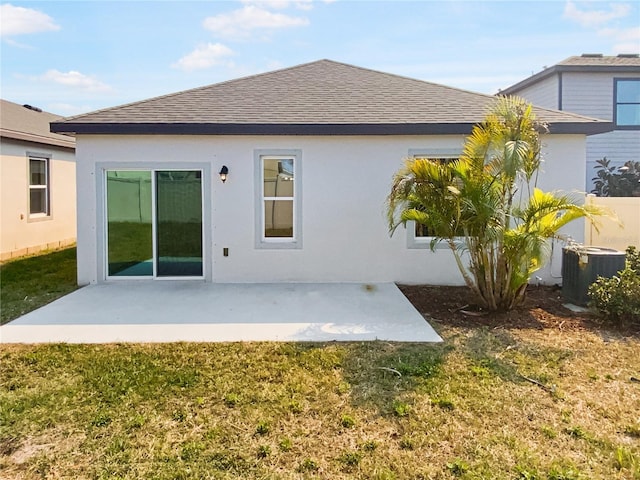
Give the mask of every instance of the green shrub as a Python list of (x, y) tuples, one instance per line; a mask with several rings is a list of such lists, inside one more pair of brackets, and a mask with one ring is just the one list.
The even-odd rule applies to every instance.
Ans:
[(627, 267), (633, 270), (640, 275), (640, 251), (634, 246), (629, 246), (626, 250), (626, 261)]
[(612, 162), (605, 157), (596, 161), (596, 177), (592, 178), (594, 182), (594, 189), (590, 192), (602, 197), (629, 197), (636, 196), (640, 191), (640, 162), (634, 161), (627, 161), (622, 167), (616, 167), (610, 164)]
[(616, 324), (640, 321), (640, 254), (635, 247), (631, 246), (626, 249), (627, 258), (625, 269), (621, 271), (617, 275), (610, 278), (599, 277), (589, 288), (588, 293), (590, 299), (589, 306), (597, 311), (606, 321)]

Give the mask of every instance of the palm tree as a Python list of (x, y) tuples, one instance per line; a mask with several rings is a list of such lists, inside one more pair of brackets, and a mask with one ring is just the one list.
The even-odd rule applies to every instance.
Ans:
[[(510, 310), (523, 301), (529, 277), (548, 259), (550, 239), (561, 238), (559, 229), (576, 218), (586, 217), (591, 221), (603, 211), (590, 205), (579, 205), (581, 196), (544, 192), (536, 187), (541, 153), (540, 134), (546, 131), (546, 126), (536, 120), (531, 105), (516, 97), (503, 97), (498, 100), (483, 122), (474, 127), (458, 160), (447, 162), (423, 158), (409, 159), (395, 175), (387, 202), (388, 222), (392, 234), (399, 225), (411, 220), (426, 227), (433, 237), (431, 248), (444, 241), (450, 248), (466, 284), (474, 293), (482, 307), (492, 310)], [(469, 255), (466, 263), (464, 253)]]

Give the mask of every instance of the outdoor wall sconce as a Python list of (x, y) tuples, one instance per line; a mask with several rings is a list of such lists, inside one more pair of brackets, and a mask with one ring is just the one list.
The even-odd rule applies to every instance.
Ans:
[(228, 169), (226, 165), (223, 165), (219, 173), (220, 178), (223, 183), (225, 183), (227, 178), (228, 173)]

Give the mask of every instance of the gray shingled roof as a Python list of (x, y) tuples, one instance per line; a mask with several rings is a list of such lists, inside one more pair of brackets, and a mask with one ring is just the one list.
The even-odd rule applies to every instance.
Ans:
[(624, 54), (616, 56), (606, 56), (598, 54), (584, 54), (580, 56), (573, 56), (566, 59), (551, 67), (545, 69), (517, 83), (502, 90), (500, 93), (505, 95), (516, 94), (522, 89), (538, 82), (552, 75), (558, 74), (562, 72), (599, 72), (622, 73), (635, 73), (640, 75), (640, 55), (634, 54)]
[(618, 67), (622, 68), (627, 67), (633, 67), (640, 68), (640, 55), (636, 54), (623, 54), (616, 56), (606, 56), (598, 54), (582, 54), (584, 55), (570, 57), (556, 64), (560, 66), (601, 67)]
[(33, 109), (5, 100), (0, 100), (0, 136), (6, 138), (14, 139), (70, 148), (75, 148), (75, 139), (67, 135), (62, 135), (50, 132), (50, 122), (58, 120), (62, 118), (61, 116), (46, 112)]
[[(77, 116), (51, 124), (55, 132), (131, 134), (336, 134), (341, 135), (364, 134), (451, 134), (468, 133), (472, 126), (483, 119), (494, 97), (327, 60), (315, 62), (190, 90)], [(597, 133), (610, 130), (610, 123), (577, 115), (551, 110), (537, 109), (539, 118), (549, 123), (557, 133)]]

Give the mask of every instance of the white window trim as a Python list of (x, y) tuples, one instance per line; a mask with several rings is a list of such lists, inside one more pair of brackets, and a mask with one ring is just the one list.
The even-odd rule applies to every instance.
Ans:
[[(423, 148), (421, 149), (410, 149), (408, 153), (409, 158), (449, 158), (454, 159), (459, 158), (462, 153), (462, 149), (436, 149)], [(414, 221), (408, 221), (406, 225), (407, 237), (407, 249), (430, 249), (434, 237), (430, 236), (426, 237), (417, 237), (415, 233), (416, 225)], [(434, 246), (436, 250), (447, 249), (450, 247), (442, 242), (440, 242)]]
[[(28, 191), (27, 200), (27, 222), (35, 222), (52, 219), (51, 198), (51, 154), (48, 154), (36, 152), (26, 152), (27, 160), (27, 187)], [(45, 161), (45, 185), (31, 185), (31, 160)], [(31, 213), (31, 190), (45, 190), (46, 195), (45, 198), (46, 205), (45, 212)]]
[[(255, 202), (255, 249), (302, 249), (302, 190), (301, 186), (302, 172), (302, 151), (298, 149), (259, 149), (254, 151), (254, 180)], [(263, 159), (293, 159), (294, 167), (294, 174), (293, 197), (264, 197), (263, 164)], [(264, 200), (280, 200), (293, 201), (293, 237), (264, 237)]]

